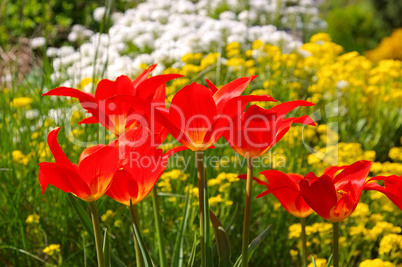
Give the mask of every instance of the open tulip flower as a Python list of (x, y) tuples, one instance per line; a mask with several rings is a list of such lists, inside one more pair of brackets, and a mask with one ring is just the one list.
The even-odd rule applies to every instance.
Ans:
[(114, 142), (108, 145), (98, 145), (85, 149), (80, 156), (78, 165), (71, 163), (61, 148), (57, 140), (57, 136), (60, 128), (56, 128), (49, 132), (47, 140), (48, 144), (56, 162), (45, 162), (39, 163), (39, 181), (44, 193), (48, 185), (51, 184), (65, 192), (70, 193), (85, 201), (90, 202), (95, 201), (107, 191), (111, 183), (112, 179), (120, 164), (119, 156), (119, 152)]
[(288, 131), (293, 123), (298, 123), (310, 125), (315, 125), (312, 119), (306, 115), (300, 117), (284, 118), (288, 112), (300, 106), (313, 106), (313, 103), (301, 100), (296, 100), (279, 104), (269, 109), (265, 109), (255, 105), (250, 106), (246, 111), (236, 115), (237, 117), (232, 117), (233, 127), (229, 131), (225, 131), (224, 137), (232, 148), (241, 155), (246, 158), (256, 158), (265, 153), (283, 137)]
[(246, 77), (237, 79), (225, 85), (218, 90), (209, 80), (207, 82), (210, 88), (194, 83), (186, 86), (177, 92), (173, 98), (168, 113), (158, 113), (158, 120), (166, 127), (176, 140), (194, 151), (204, 151), (213, 145), (223, 134), (231, 124), (231, 118), (242, 112), (248, 103), (252, 101), (276, 101), (268, 95), (256, 96), (254, 95), (240, 96), (249, 83), (254, 77)]
[[(386, 195), (398, 208), (402, 210), (402, 175), (398, 177), (397, 175), (393, 175), (389, 176), (380, 176), (374, 177), (368, 180), (364, 188), (364, 190), (375, 190), (380, 192)], [(380, 181), (384, 181), (384, 187), (373, 181), (377, 181), (376, 180)]]
[[(361, 160), (349, 165), (337, 167), (330, 167), (325, 170), (323, 175), (317, 178), (314, 173), (310, 172), (304, 178), (299, 181), (300, 191), (307, 204), (321, 217), (332, 222), (340, 222), (352, 214), (358, 204), (362, 191), (365, 186), (366, 179), (371, 167), (372, 163), (371, 161), (365, 161)], [(336, 173), (341, 170), (339, 174)]]
[[(176, 78), (182, 77), (182, 75), (174, 74), (159, 75), (148, 78), (149, 73), (157, 66), (152, 65), (141, 73), (139, 76), (132, 81), (129, 77), (123, 75), (118, 77), (116, 81), (111, 81), (107, 79), (103, 79), (98, 83), (95, 94), (87, 93), (73, 88), (63, 87), (59, 87), (51, 90), (42, 95), (68, 96), (79, 99), (83, 108), (87, 110), (92, 116), (82, 120), (78, 123), (84, 124), (99, 123), (116, 135), (119, 135), (128, 129), (141, 125), (147, 124), (147, 128), (151, 128), (150, 110), (152, 106), (158, 106), (161, 110), (166, 109), (165, 104), (165, 100), (166, 96), (165, 87), (166, 82)], [(167, 134), (163, 129), (160, 124), (155, 123), (153, 131), (162, 135), (162, 141)]]
[[(275, 196), (284, 208), (291, 214), (299, 218), (304, 218), (311, 214), (313, 211), (310, 207), (304, 200), (300, 192), (298, 181), (304, 178), (301, 174), (290, 173), (286, 174), (282, 172), (275, 170), (268, 170), (260, 172), (260, 174), (264, 175), (267, 180), (267, 182), (261, 180), (257, 178), (253, 178), (258, 184), (266, 186), (267, 190), (257, 196), (259, 198), (271, 193)], [(240, 177), (245, 179), (245, 176)]]
[(169, 157), (175, 153), (187, 149), (185, 146), (176, 147), (169, 150), (164, 154), (162, 150), (156, 148), (149, 143), (150, 138), (144, 138), (144, 135), (136, 129), (132, 129), (119, 137), (118, 142), (120, 149), (120, 157), (123, 159), (122, 164), (118, 171), (114, 175), (113, 180), (106, 194), (107, 195), (117, 201), (125, 205), (130, 206), (130, 199), (132, 204), (136, 204), (148, 195), (166, 168)]

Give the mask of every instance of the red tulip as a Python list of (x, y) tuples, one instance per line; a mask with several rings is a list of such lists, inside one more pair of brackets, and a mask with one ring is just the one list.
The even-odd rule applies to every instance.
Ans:
[[(397, 175), (393, 175), (389, 176), (380, 176), (374, 177), (368, 180), (364, 188), (364, 190), (375, 190), (380, 192), (386, 195), (398, 208), (402, 210), (402, 175), (398, 177)], [(374, 180), (384, 181), (384, 187), (381, 186), (375, 182), (371, 181), (376, 181)]]
[(98, 145), (85, 149), (80, 156), (78, 165), (71, 163), (61, 148), (57, 140), (57, 135), (60, 128), (55, 128), (48, 135), (47, 141), (51, 151), (56, 161), (55, 163), (49, 162), (39, 163), (39, 181), (44, 193), (48, 185), (51, 184), (67, 193), (71, 193), (83, 200), (89, 202), (97, 200), (100, 197), (108, 190), (114, 174), (119, 169), (119, 152), (115, 146), (115, 142), (108, 145)]
[(312, 119), (306, 115), (300, 117), (284, 119), (285, 115), (296, 107), (303, 106), (312, 106), (315, 104), (302, 100), (292, 101), (279, 104), (270, 109), (265, 109), (255, 105), (250, 106), (246, 111), (235, 115), (237, 117), (232, 117), (233, 127), (227, 131), (226, 131), (224, 136), (231, 147), (238, 153), (244, 157), (249, 158), (255, 158), (260, 156), (265, 153), (274, 145), (286, 134), (293, 123), (300, 123), (310, 125), (315, 125)]
[(304, 200), (300, 192), (298, 181), (302, 180), (304, 178), (301, 174), (290, 173), (286, 174), (276, 170), (269, 170), (260, 172), (263, 176), (264, 175), (268, 182), (263, 181), (257, 178), (253, 178), (256, 182), (267, 187), (267, 190), (257, 196), (257, 198), (264, 196), (270, 193), (274, 195), (285, 209), (291, 214), (295, 216), (300, 218), (304, 218), (311, 214), (313, 211), (310, 207)]
[[(149, 125), (151, 123), (150, 112), (151, 106), (158, 106), (165, 109), (165, 82), (181, 77), (183, 75), (175, 74), (159, 75), (148, 78), (149, 73), (157, 66), (152, 65), (141, 73), (139, 76), (132, 81), (128, 76), (119, 76), (116, 81), (112, 81), (105, 79), (101, 80), (97, 86), (95, 94), (86, 93), (76, 89), (64, 87), (59, 87), (49, 91), (43, 95), (67, 96), (77, 98), (80, 102), (83, 108), (93, 116), (84, 119), (79, 123), (84, 124), (99, 123), (113, 133), (119, 135), (128, 129), (141, 125), (151, 128)], [(163, 132), (160, 124), (155, 124), (153, 131), (162, 134), (162, 141), (168, 132)]]
[(203, 151), (209, 148), (221, 137), (223, 133), (231, 124), (231, 118), (242, 112), (247, 104), (252, 101), (276, 101), (268, 95), (260, 96), (255, 96), (251, 95), (245, 96), (240, 96), (251, 80), (256, 76), (236, 79), (230, 83), (225, 85), (219, 90), (209, 81), (206, 82), (210, 85), (210, 89), (202, 85), (194, 83), (186, 86), (177, 92), (173, 98), (168, 114), (157, 113), (158, 119), (166, 127), (176, 140), (194, 151)]
[[(330, 167), (326, 169), (321, 177), (316, 177), (314, 173), (310, 172), (303, 179), (299, 181), (300, 191), (307, 204), (319, 215), (323, 218), (332, 222), (340, 222), (352, 214), (358, 204), (366, 179), (371, 167), (372, 163), (371, 161), (359, 161), (353, 164), (339, 167)], [(343, 170), (339, 174), (335, 175), (339, 170)]]
[(145, 137), (135, 129), (133, 129), (128, 131), (123, 135), (119, 137), (118, 141), (120, 148), (120, 156), (124, 159), (121, 167), (114, 175), (111, 185), (105, 194), (123, 204), (129, 206), (131, 200), (133, 205), (137, 203), (147, 196), (154, 186), (163, 172), (166, 168), (167, 162), (170, 156), (179, 151), (181, 151), (188, 148), (182, 146), (170, 149), (164, 155), (161, 149), (157, 149), (148, 142), (150, 139)]

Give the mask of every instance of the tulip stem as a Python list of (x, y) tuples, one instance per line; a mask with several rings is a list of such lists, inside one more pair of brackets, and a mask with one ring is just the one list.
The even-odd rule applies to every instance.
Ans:
[(155, 186), (152, 190), (152, 196), (154, 212), (154, 217), (157, 235), (159, 252), (160, 264), (161, 267), (166, 267), (167, 265), (166, 255), (165, 250), (164, 239), (161, 222), (161, 217), (159, 211), (159, 205), (158, 201), (157, 190)]
[(97, 255), (98, 267), (105, 267), (105, 264), (103, 252), (102, 236), (100, 230), (99, 216), (98, 215), (96, 203), (95, 201), (91, 201), (93, 202), (89, 202), (89, 204), (91, 215), (93, 226), (95, 241)]
[(196, 151), (197, 173), (198, 177), (199, 199), (199, 215), (200, 221), (201, 257), (201, 266), (205, 267), (209, 266), (207, 262), (211, 262), (211, 259), (209, 257), (210, 253), (208, 253), (209, 245), (209, 211), (208, 202), (207, 183), (205, 177), (205, 170), (203, 160), (203, 151)]
[(137, 229), (138, 227), (138, 210), (136, 205), (132, 205), (131, 199), (130, 202), (130, 208), (129, 206), (132, 223), (132, 227), (134, 243), (135, 247), (136, 259), (136, 266), (143, 267), (144, 267), (144, 262), (139, 245), (138, 241), (135, 235), (134, 225), (133, 224), (137, 225)]
[(253, 168), (252, 159), (247, 157), (247, 171), (246, 190), (245, 207), (244, 212), (243, 233), (242, 255), (242, 267), (247, 267), (248, 265), (248, 257), (249, 235), (250, 222), (251, 200), (252, 192), (253, 172)]
[(300, 218), (301, 226), (301, 230), (302, 248), (302, 254), (303, 252), (302, 259), (303, 267), (307, 267), (307, 253), (306, 236), (306, 219), (304, 218)]
[(334, 224), (333, 222), (333, 267), (339, 267), (339, 222), (335, 222)]

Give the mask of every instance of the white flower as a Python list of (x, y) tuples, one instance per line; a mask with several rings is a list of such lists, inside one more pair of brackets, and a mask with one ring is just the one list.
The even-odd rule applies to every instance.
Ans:
[(30, 45), (32, 49), (34, 49), (45, 46), (46, 42), (46, 39), (43, 37), (37, 37), (30, 40)]
[(99, 7), (94, 10), (93, 15), (95, 21), (100, 22), (102, 21), (106, 11), (105, 7)]

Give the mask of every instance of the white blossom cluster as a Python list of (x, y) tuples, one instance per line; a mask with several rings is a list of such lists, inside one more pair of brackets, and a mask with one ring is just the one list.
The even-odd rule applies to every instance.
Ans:
[[(279, 21), (280, 28), (290, 31), (300, 29), (304, 27), (317, 29), (326, 25), (318, 19), (317, 10), (311, 0), (201, 0), (194, 3), (188, 0), (149, 0), (140, 4), (134, 9), (130, 9), (123, 13), (112, 13), (113, 24), (109, 30), (108, 34), (95, 33), (81, 26), (74, 26), (68, 37), (69, 41), (80, 45), (77, 50), (72, 47), (66, 46), (59, 48), (48, 48), (47, 55), (53, 58), (53, 66), (55, 71), (52, 75), (52, 81), (60, 81), (62, 85), (74, 87), (83, 77), (99, 77), (113, 79), (122, 74), (128, 75), (132, 77), (141, 71), (140, 65), (158, 63), (158, 67), (153, 73), (160, 73), (165, 67), (180, 64), (182, 56), (188, 53), (210, 53), (222, 51), (228, 43), (236, 41), (245, 46), (257, 39), (267, 43), (279, 46), (286, 52), (292, 51), (301, 46), (301, 42), (285, 31), (279, 31), (276, 26), (272, 25), (274, 21)], [(105, 8), (101, 7), (94, 11), (94, 19), (100, 22), (105, 12)], [(302, 21), (311, 21), (304, 25)], [(288, 26), (294, 22), (294, 27)], [(310, 17), (306, 19), (301, 17)]]

